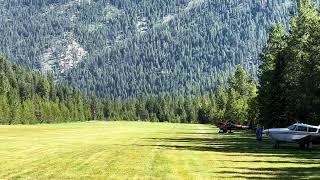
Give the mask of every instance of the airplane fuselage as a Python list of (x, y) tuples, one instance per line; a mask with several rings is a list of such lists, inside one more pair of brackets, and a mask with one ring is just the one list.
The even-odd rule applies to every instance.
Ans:
[(264, 130), (263, 132), (269, 136), (277, 146), (280, 142), (290, 142), (288, 143), (294, 142), (298, 143), (303, 146), (307, 144), (314, 143), (320, 143), (320, 126), (314, 126), (305, 124), (297, 123), (292, 125), (287, 128), (275, 128)]
[(310, 135), (312, 135), (311, 133), (305, 132), (292, 131), (286, 128), (275, 128), (273, 129), (269, 129), (269, 135), (273, 140), (281, 142), (296, 142), (298, 140), (305, 138)]

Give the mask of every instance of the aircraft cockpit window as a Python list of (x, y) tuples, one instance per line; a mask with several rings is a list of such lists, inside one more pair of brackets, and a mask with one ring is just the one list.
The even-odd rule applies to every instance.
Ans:
[(297, 129), (297, 131), (307, 131), (307, 127), (303, 126), (298, 126)]
[(316, 128), (309, 127), (308, 130), (308, 132), (317, 132), (318, 129)]
[(290, 130), (295, 130), (296, 129), (296, 125), (292, 125), (287, 128)]

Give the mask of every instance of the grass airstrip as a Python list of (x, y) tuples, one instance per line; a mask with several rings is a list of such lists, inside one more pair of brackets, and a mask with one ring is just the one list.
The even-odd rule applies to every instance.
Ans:
[(272, 149), (270, 141), (266, 138), (261, 150), (255, 150), (255, 138), (253, 133), (244, 132), (229, 134), (217, 134), (218, 130), (214, 126), (206, 125), (173, 124), (163, 123), (127, 122), (87, 122), (83, 123), (55, 124), (51, 125), (24, 125), (0, 126), (0, 179), (214, 179), (285, 178), (320, 178), (320, 147), (309, 151), (299, 150), (296, 145), (285, 145), (280, 149)]

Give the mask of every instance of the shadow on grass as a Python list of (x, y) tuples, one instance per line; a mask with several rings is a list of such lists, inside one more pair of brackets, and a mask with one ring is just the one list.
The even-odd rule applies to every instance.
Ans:
[[(271, 168), (253, 168), (243, 167), (239, 168), (239, 167), (234, 169), (234, 171), (218, 171), (218, 172), (222, 177), (224, 173), (225, 174), (229, 175), (230, 174), (238, 174), (231, 177), (229, 176), (231, 178), (240, 178), (253, 179), (257, 179), (257, 177), (251, 176), (249, 175), (256, 175), (269, 176), (269, 179), (311, 179), (311, 178), (315, 179), (319, 179), (320, 177), (319, 171), (319, 167), (291, 167)], [(240, 168), (243, 172), (239, 172)], [(263, 178), (266, 179), (268, 178)]]
[[(279, 149), (273, 149), (270, 140), (264, 140), (263, 146), (260, 150), (256, 150), (256, 144), (255, 138), (249, 137), (230, 136), (222, 135), (221, 138), (191, 138), (187, 137), (179, 138), (148, 138), (144, 140), (157, 141), (163, 145), (155, 145), (157, 146), (169, 148), (188, 150), (203, 151), (208, 151), (232, 153), (258, 153), (260, 157), (262, 154), (266, 154), (267, 157), (269, 153), (270, 154), (274, 155), (274, 154), (292, 157), (292, 154), (300, 154), (297, 158), (302, 157), (300, 158), (305, 158), (310, 155), (314, 158), (316, 158), (312, 155), (318, 155), (319, 152), (315, 150), (300, 150), (297, 145), (293, 144), (285, 144)], [(320, 158), (320, 156), (316, 157)]]
[[(176, 138), (149, 138), (143, 139), (148, 141), (157, 142), (157, 145), (138, 145), (141, 146), (149, 146), (174, 150), (181, 150), (200, 151), (224, 153), (225, 156), (235, 156), (234, 160), (227, 160), (230, 162), (238, 163), (242, 162), (255, 163), (276, 163), (281, 165), (281, 166), (297, 164), (302, 164), (309, 165), (309, 167), (305, 167), (295, 168), (291, 167), (271, 168), (253, 168), (243, 167), (241, 172), (233, 171), (222, 171), (217, 173), (233, 175), (234, 174), (238, 175), (230, 178), (252, 178), (253, 174), (276, 178), (303, 178), (314, 175), (320, 178), (320, 153), (317, 149), (309, 150), (300, 150), (296, 144), (282, 144), (281, 149), (273, 149), (271, 141), (267, 138), (264, 139), (262, 148), (256, 151), (256, 146), (255, 135), (250, 133), (221, 134), (215, 133), (206, 133), (202, 132), (198, 133), (198, 137), (194, 137), (195, 133), (178, 133)], [(256, 161), (240, 161), (236, 160), (236, 157), (243, 156), (247, 156), (254, 157)], [(276, 157), (289, 158), (289, 160), (286, 159), (277, 161), (267, 160), (262, 160), (269, 157)]]

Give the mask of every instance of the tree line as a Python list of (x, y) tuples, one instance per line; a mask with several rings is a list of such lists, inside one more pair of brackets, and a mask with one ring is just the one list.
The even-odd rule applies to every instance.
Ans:
[[(0, 58), (0, 118), (1, 124), (13, 124), (52, 123), (72, 121), (99, 120), (125, 120), (186, 123), (214, 123), (221, 120), (232, 120), (238, 123), (260, 123), (267, 127), (273, 126), (282, 127), (297, 121), (319, 125), (320, 109), (320, 66), (319, 61), (320, 18), (317, 6), (310, 0), (297, 0), (298, 14), (291, 18), (289, 29), (283, 24), (277, 25), (272, 28), (267, 45), (261, 55), (261, 65), (259, 69), (259, 78), (258, 82), (248, 74), (242, 66), (237, 66), (230, 78), (220, 78), (213, 88), (207, 90), (197, 85), (192, 94), (182, 93), (175, 95), (164, 93), (157, 95), (147, 95), (143, 93), (138, 96), (133, 96), (126, 98), (111, 95), (103, 100), (99, 96), (85, 95), (75, 88), (54, 81), (53, 75), (45, 75), (25, 69), (21, 66), (8, 63), (4, 57)], [(116, 83), (123, 83), (119, 78)], [(132, 83), (137, 82), (131, 79)]]
[(263, 51), (259, 77), (260, 81), (259, 86), (259, 94), (257, 98), (260, 122), (266, 126), (271, 126), (282, 127), (295, 122), (299, 122), (308, 123), (316, 125), (320, 125), (320, 17), (318, 9), (320, 7), (310, 0), (298, 0), (298, 6), (299, 14), (291, 19), (288, 33), (282, 24), (273, 27), (270, 36), (267, 47)]
[(222, 82), (218, 90), (213, 93), (208, 93), (207, 95), (181, 96), (170, 96), (166, 95), (150, 96), (143, 96), (139, 98), (119, 99), (121, 98), (106, 98), (103, 100), (95, 96), (86, 96), (75, 88), (70, 87), (54, 82), (52, 75), (45, 75), (25, 69), (21, 66), (8, 63), (6, 59), (2, 57), (0, 60), (0, 124), (20, 124), (53, 123), (95, 120), (117, 120), (140, 121), (162, 122), (183, 123), (212, 123), (226, 119), (236, 119), (244, 123), (250, 119), (254, 119), (254, 112), (250, 110), (250, 105), (255, 101), (256, 93), (256, 87), (253, 79), (239, 65), (233, 76), (229, 81), (227, 86)]
[(77, 89), (68, 87), (64, 85), (55, 83), (52, 76), (34, 72), (25, 69), (19, 65), (14, 65), (8, 62), (5, 57), (0, 57), (0, 124), (23, 124), (46, 123), (53, 123), (75, 121), (82, 121), (91, 120), (94, 116), (91, 110), (91, 100), (78, 90)]
[(128, 100), (111, 100), (107, 98), (99, 105), (103, 113), (99, 116), (105, 119), (116, 120), (137, 120), (157, 122), (190, 123), (201, 123), (205, 124), (212, 123), (223, 120), (234, 120), (240, 123), (252, 123), (256, 121), (256, 111), (252, 108), (256, 101), (257, 91), (256, 84), (253, 78), (249, 76), (241, 66), (238, 66), (232, 77), (226, 84), (222, 83), (214, 93), (209, 93), (204, 96), (199, 95), (191, 96), (168, 96), (164, 95), (154, 96), (147, 96), (139, 98), (132, 98)]

